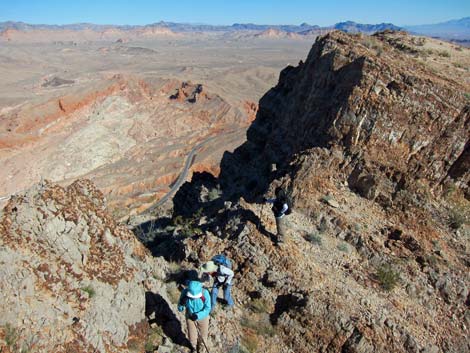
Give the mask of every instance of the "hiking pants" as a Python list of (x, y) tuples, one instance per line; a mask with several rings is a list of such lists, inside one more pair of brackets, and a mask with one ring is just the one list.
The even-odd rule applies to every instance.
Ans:
[(208, 333), (209, 321), (209, 316), (206, 316), (203, 320), (193, 321), (187, 317), (186, 319), (189, 338), (191, 344), (193, 349), (196, 350), (199, 342), (200, 347), (203, 344), (201, 340), (201, 336), (200, 338), (198, 332), (196, 325), (198, 326), (203, 340), (207, 344)]
[(214, 310), (217, 302), (219, 287), (223, 287), (224, 294), (224, 298), (226, 302), (226, 304), (230, 307), (234, 305), (233, 298), (232, 300), (231, 293), (231, 289), (232, 285), (231, 284), (221, 285), (216, 282), (213, 286), (212, 288), (211, 295), (211, 313)]
[(277, 230), (277, 235), (278, 241), (284, 241), (284, 237), (286, 233), (287, 229), (286, 222), (286, 218), (284, 215), (283, 217), (275, 218), (276, 222)]

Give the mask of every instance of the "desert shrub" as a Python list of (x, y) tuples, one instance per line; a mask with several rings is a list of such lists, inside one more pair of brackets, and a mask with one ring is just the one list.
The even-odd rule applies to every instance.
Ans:
[(318, 230), (320, 234), (326, 233), (325, 232), (329, 229), (328, 224), (325, 218), (322, 218), (318, 227)]
[(330, 195), (325, 195), (321, 197), (320, 200), (321, 202), (326, 203), (332, 199), (333, 197)]
[(315, 232), (316, 233), (311, 233), (307, 234), (306, 239), (307, 240), (313, 244), (318, 245), (322, 245), (322, 238), (319, 234)]
[(393, 290), (398, 283), (400, 278), (399, 273), (394, 270), (391, 265), (387, 264), (385, 264), (380, 267), (377, 271), (376, 275), (379, 282), (381, 286), (384, 290), (389, 291)]
[(438, 265), (438, 260), (436, 256), (431, 254), (432, 255), (425, 255), (424, 258), (427, 264), (432, 267), (436, 267), (437, 263)]
[(440, 50), (442, 51), (438, 51), (438, 55), (441, 57), (450, 58), (451, 56), (449, 52), (445, 50)]
[(178, 303), (180, 295), (180, 292), (177, 287), (176, 283), (172, 282), (167, 284), (167, 293), (171, 303), (176, 304)]
[(141, 352), (142, 348), (142, 346), (140, 342), (137, 339), (133, 338), (129, 340), (127, 344), (127, 349), (128, 347), (129, 352), (138, 353), (136, 352)]
[(266, 301), (260, 298), (259, 298), (251, 301), (249, 305), (250, 310), (254, 312), (255, 313), (267, 313), (269, 309), (268, 304)]
[(419, 54), (424, 58), (426, 58), (432, 55), (433, 55), (434, 51), (431, 49), (425, 49), (420, 51), (419, 50)]
[(246, 316), (242, 317), (240, 323), (246, 330), (246, 331), (258, 336), (272, 337), (276, 334), (276, 330), (269, 320), (269, 314), (261, 315), (261, 318), (254, 318)]
[(382, 43), (376, 39), (372, 37), (366, 35), (362, 41), (362, 44), (366, 47), (370, 49), (382, 49)]
[(417, 38), (413, 38), (412, 40), (412, 43), (417, 46), (423, 46), (425, 44), (426, 40), (425, 38), (421, 37)]
[(461, 208), (457, 207), (455, 207), (455, 208), (451, 210), (449, 217), (449, 225), (452, 229), (456, 230), (462, 227), (466, 222), (466, 217), (464, 212)]
[(237, 343), (232, 346), (233, 347), (228, 348), (227, 353), (249, 353), (246, 348), (241, 345), (240, 344), (238, 341)]
[(464, 93), (465, 98), (468, 100), (470, 100), (470, 93)]
[(349, 252), (349, 248), (347, 244), (343, 243), (337, 245), (337, 249), (340, 251), (347, 253)]
[(154, 325), (154, 327), (150, 327), (146, 342), (144, 347), (146, 352), (154, 352), (154, 351), (158, 346), (162, 344), (163, 340), (163, 336), (164, 334), (162, 328), (158, 325)]
[(220, 194), (218, 189), (216, 188), (212, 188), (208, 193), (207, 197), (208, 201), (213, 201), (219, 198)]
[(257, 352), (257, 350), (259, 343), (259, 339), (257, 336), (250, 332), (243, 334), (241, 342), (243, 349), (246, 349), (249, 353), (253, 353)]
[(202, 230), (198, 227), (199, 221), (202, 215), (202, 208), (201, 208), (190, 217), (186, 218), (180, 215), (176, 216), (173, 220), (173, 223), (181, 236), (186, 237), (190, 237), (194, 235), (198, 235), (202, 234)]
[(147, 341), (144, 346), (145, 352), (154, 352), (155, 348), (156, 348), (152, 342), (148, 341)]
[(12, 347), (16, 346), (16, 344), (19, 338), (19, 333), (17, 329), (8, 323), (7, 323), (4, 328), (5, 334), (4, 341), (5, 339), (6, 344), (8, 347)]
[(89, 285), (87, 286), (86, 286), (80, 289), (83, 291), (87, 293), (89, 297), (89, 298), (93, 298), (96, 294), (96, 293), (93, 287)]

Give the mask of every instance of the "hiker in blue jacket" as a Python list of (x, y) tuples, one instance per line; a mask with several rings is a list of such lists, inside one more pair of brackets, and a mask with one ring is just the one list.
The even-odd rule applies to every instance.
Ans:
[[(189, 338), (191, 345), (191, 352), (201, 351), (199, 348), (201, 344), (206, 344), (208, 335), (209, 320), (209, 316), (211, 309), (211, 298), (208, 290), (204, 288), (201, 282), (197, 281), (190, 281), (187, 288), (182, 291), (178, 304), (178, 311), (181, 312), (186, 309), (186, 319)], [(198, 335), (198, 331), (200, 332), (200, 336)], [(202, 341), (198, 340), (198, 336)]]
[(217, 263), (213, 260), (222, 255), (217, 255), (214, 259), (204, 264), (201, 268), (201, 272), (214, 278), (213, 285), (211, 291), (211, 304), (212, 302), (211, 314), (214, 310), (216, 305), (219, 288), (222, 287), (224, 292), (224, 298), (227, 306), (231, 307), (235, 304), (231, 296), (232, 280), (234, 276), (234, 272), (230, 268), (228, 262), (226, 266), (221, 263)]

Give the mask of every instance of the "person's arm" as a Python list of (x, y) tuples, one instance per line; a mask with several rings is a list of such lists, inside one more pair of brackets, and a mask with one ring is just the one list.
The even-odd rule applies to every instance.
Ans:
[(275, 198), (273, 199), (264, 198), (264, 202), (266, 203), (270, 203), (273, 204), (276, 200)]
[(178, 311), (181, 312), (185, 309), (185, 302), (187, 299), (187, 289), (184, 289), (182, 292), (178, 301)]
[(204, 305), (202, 310), (197, 313), (196, 313), (198, 321), (200, 317), (205, 317), (210, 314), (211, 306), (211, 296), (208, 290), (204, 288), (203, 290), (204, 300)]
[(227, 267), (223, 266), (221, 266), (220, 271), (220, 273), (226, 277), (226, 279), (224, 283), (229, 284), (231, 284), (231, 282), (234, 276), (234, 271), (233, 271)]

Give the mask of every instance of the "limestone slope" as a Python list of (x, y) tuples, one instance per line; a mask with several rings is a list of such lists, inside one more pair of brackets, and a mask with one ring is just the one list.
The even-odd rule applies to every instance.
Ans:
[(149, 256), (148, 252), (127, 229), (119, 225), (108, 215), (102, 193), (89, 181), (79, 180), (66, 188), (44, 182), (10, 201), (1, 214), (0, 287), (3, 299), (0, 304), (0, 347), (7, 352), (27, 351), (46, 352), (128, 352), (131, 347), (142, 350), (147, 330), (145, 315), (145, 289), (142, 282), (165, 267)]

